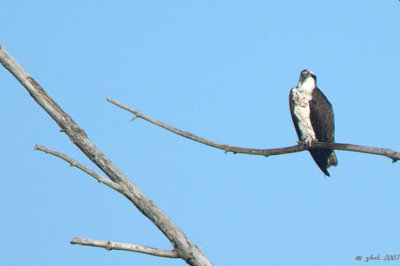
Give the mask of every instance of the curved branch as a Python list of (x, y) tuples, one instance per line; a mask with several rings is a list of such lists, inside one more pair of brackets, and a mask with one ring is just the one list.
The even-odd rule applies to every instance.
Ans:
[(132, 182), (128, 179), (116, 165), (89, 140), (84, 130), (77, 125), (72, 119), (43, 89), (0, 44), (0, 62), (25, 88), (36, 102), (51, 116), (60, 127), (62, 132), (65, 132), (73, 143), (115, 183), (121, 187), (121, 193), (133, 203), (147, 218), (151, 220), (168, 239), (172, 244), (179, 257), (183, 259), (188, 263), (192, 265), (212, 265), (199, 248), (188, 240), (186, 236), (158, 206), (149, 198)]
[[(200, 143), (219, 149), (223, 150), (226, 152), (240, 153), (244, 154), (270, 156), (292, 153), (307, 150), (307, 147), (302, 143), (288, 147), (268, 149), (257, 149), (240, 147), (217, 143), (213, 141), (205, 139), (188, 132), (180, 130), (146, 115), (141, 112), (125, 105), (111, 98), (107, 97), (107, 101), (108, 101), (121, 108), (136, 115), (133, 119), (140, 118), (145, 120), (155, 125), (163, 128), (173, 133)], [(331, 149), (348, 151), (365, 153), (385, 156), (391, 159), (395, 162), (400, 159), (400, 152), (398, 152), (388, 149), (379, 148), (364, 146), (350, 144), (336, 143), (331, 143), (316, 142), (312, 143), (312, 148), (329, 148)]]
[(141, 253), (155, 256), (171, 258), (179, 258), (177, 254), (174, 250), (167, 250), (159, 249), (138, 245), (118, 242), (98, 240), (74, 237), (70, 242), (71, 244), (75, 244), (87, 246), (98, 247), (104, 248), (107, 250), (121, 250)]

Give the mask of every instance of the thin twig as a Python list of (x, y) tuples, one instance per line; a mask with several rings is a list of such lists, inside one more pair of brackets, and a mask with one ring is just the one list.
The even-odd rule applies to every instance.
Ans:
[(278, 149), (271, 154), (266, 154), (265, 150), (259, 149), (255, 149), (245, 148), (227, 145), (214, 142), (195, 135), (189, 132), (183, 131), (173, 127), (169, 125), (144, 114), (140, 111), (136, 110), (121, 103), (113, 99), (108, 97), (107, 100), (115, 105), (132, 113), (135, 114), (134, 119), (139, 118), (143, 119), (151, 123), (183, 137), (190, 139), (203, 144), (223, 150), (226, 152), (241, 153), (257, 155), (265, 155), (265, 156), (278, 154), (289, 153), (286, 151), (297, 152), (304, 149), (300, 149), (296, 146)]
[(121, 250), (135, 252), (142, 253), (155, 256), (171, 258), (179, 258), (177, 254), (174, 250), (166, 250), (149, 247), (138, 245), (125, 243), (110, 241), (96, 240), (92, 239), (80, 238), (74, 237), (70, 242), (71, 244), (75, 244), (87, 246), (98, 247), (104, 248), (107, 250)]
[(119, 192), (123, 191), (122, 190), (120, 186), (116, 183), (102, 176), (93, 170), (87, 167), (73, 159), (62, 153), (47, 147), (42, 146), (37, 144), (34, 149), (48, 153), (60, 158), (66, 161), (71, 165), (69, 166), (74, 166), (95, 178), (97, 181), (106, 185)]
[[(180, 130), (146, 115), (111, 98), (107, 97), (107, 101), (108, 101), (121, 108), (132, 113), (137, 117), (145, 120), (155, 125), (163, 128), (173, 133), (206, 145), (229, 152), (256, 155), (271, 156), (292, 153), (307, 150), (306, 146), (302, 144), (298, 144), (298, 145), (280, 148), (266, 149), (257, 149), (240, 147), (217, 143), (213, 141), (205, 139), (188, 132)], [(398, 152), (388, 149), (379, 148), (364, 146), (350, 144), (336, 143), (330, 143), (316, 142), (312, 144), (312, 148), (329, 148), (331, 149), (348, 151), (365, 153), (385, 156), (391, 159), (395, 162), (400, 159), (400, 152)]]

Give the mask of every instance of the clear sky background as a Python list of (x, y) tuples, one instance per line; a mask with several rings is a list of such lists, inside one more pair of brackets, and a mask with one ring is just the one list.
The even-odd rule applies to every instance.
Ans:
[[(180, 137), (141, 120), (129, 121), (133, 116), (107, 102), (105, 97), (111, 97), (166, 123), (216, 142), (252, 148), (272, 148), (296, 145), (297, 137), (289, 114), (288, 91), (297, 84), (300, 71), (306, 68), (317, 74), (319, 86), (334, 106), (337, 142), (388, 148), (399, 150), (400, 48), (400, 2), (396, 0), (382, 1), (340, 1), (80, 1), (8, 1), (1, 5), (0, 42), (86, 132), (91, 140), (181, 228), (215, 265), (362, 265), (355, 256), (400, 254), (400, 164), (383, 157), (337, 150), (339, 166), (330, 170), (331, 178), (325, 177), (307, 152), (268, 157), (230, 154)], [(2, 265), (186, 265), (183, 261), (120, 251), (70, 245), (69, 241), (74, 236), (131, 243), (166, 249), (172, 248), (167, 239), (124, 197), (56, 157), (33, 150), (35, 144), (51, 147), (97, 170), (59, 129), (55, 123), (33, 100), (15, 78), (2, 67), (0, 71), (1, 154), (0, 203), (0, 257)]]

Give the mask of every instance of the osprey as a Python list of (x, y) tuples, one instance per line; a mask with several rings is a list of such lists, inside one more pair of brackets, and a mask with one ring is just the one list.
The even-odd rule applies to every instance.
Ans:
[(332, 149), (312, 148), (312, 142), (316, 141), (323, 142), (334, 142), (334, 116), (332, 106), (326, 97), (318, 88), (316, 84), (316, 76), (308, 70), (301, 71), (297, 87), (291, 89), (289, 97), (290, 110), (292, 119), (298, 136), (299, 140), (303, 142), (309, 147), (309, 151), (315, 162), (324, 173), (325, 175), (330, 176), (327, 170), (330, 166), (336, 166), (338, 163), (335, 153)]

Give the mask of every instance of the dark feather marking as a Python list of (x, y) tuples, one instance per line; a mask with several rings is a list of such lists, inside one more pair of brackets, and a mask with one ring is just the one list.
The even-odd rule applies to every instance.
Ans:
[[(313, 127), (317, 140), (321, 142), (334, 142), (334, 116), (332, 106), (324, 94), (317, 88), (315, 88), (312, 93), (312, 99), (310, 102), (310, 115), (311, 123)], [(322, 171), (328, 176), (330, 176), (328, 171), (326, 169), (330, 167), (331, 165), (329, 158), (334, 151), (330, 149), (325, 149), (316, 148), (309, 150), (314, 160)], [(336, 159), (332, 163), (332, 165), (337, 165)]]

